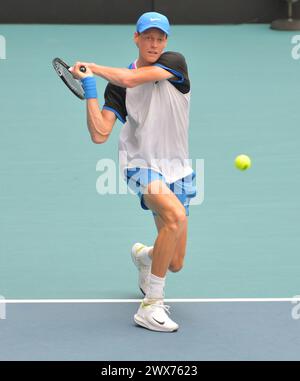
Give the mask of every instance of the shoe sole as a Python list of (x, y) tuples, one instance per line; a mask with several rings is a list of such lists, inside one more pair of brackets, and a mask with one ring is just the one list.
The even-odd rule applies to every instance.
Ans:
[[(139, 267), (136, 261), (136, 258), (134, 254), (134, 249), (132, 249), (131, 252), (131, 258), (134, 264), (139, 271), (140, 271)], [(141, 292), (143, 295), (144, 297), (146, 294), (145, 292), (140, 286), (139, 284), (139, 288)], [(143, 246), (145, 246), (144, 244)]]
[(132, 261), (137, 268), (139, 271), (139, 269), (136, 259), (134, 252), (134, 250), (132, 247), (131, 253), (131, 257)]
[(144, 297), (146, 294), (142, 288), (140, 286), (139, 288)]
[(177, 331), (179, 327), (174, 329), (159, 329), (159, 327), (154, 326), (150, 324), (147, 322), (137, 314), (134, 315), (134, 320), (136, 324), (150, 330), (160, 332), (175, 332)]

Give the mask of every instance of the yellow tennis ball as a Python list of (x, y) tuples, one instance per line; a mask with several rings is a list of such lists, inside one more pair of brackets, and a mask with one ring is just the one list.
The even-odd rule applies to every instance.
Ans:
[(251, 160), (247, 155), (241, 154), (242, 155), (238, 155), (235, 160), (235, 165), (237, 169), (242, 170), (242, 171), (247, 169), (251, 167)]

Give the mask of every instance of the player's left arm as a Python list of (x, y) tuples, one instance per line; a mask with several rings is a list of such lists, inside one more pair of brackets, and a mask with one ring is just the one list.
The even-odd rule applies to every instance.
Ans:
[(77, 62), (73, 68), (73, 72), (76, 73), (82, 65), (90, 69), (94, 74), (103, 78), (112, 84), (126, 88), (130, 88), (149, 82), (154, 82), (169, 79), (173, 77), (173, 74), (163, 68), (156, 66), (145, 66), (134, 70), (125, 68), (115, 68), (97, 65), (92, 63)]

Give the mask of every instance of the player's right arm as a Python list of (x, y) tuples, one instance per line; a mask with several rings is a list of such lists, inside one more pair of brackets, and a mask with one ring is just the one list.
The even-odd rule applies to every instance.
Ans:
[(70, 70), (74, 77), (83, 81), (90, 81), (85, 84), (90, 95), (87, 99), (87, 122), (92, 141), (97, 144), (101, 144), (107, 141), (115, 123), (117, 118), (123, 123), (125, 123), (127, 114), (126, 106), (125, 102), (126, 92), (125, 88), (109, 83), (107, 84), (104, 95), (105, 101), (102, 111), (100, 110), (97, 98), (96, 83), (90, 83), (93, 76), (91, 69), (86, 65), (86, 72), (82, 73), (79, 69), (78, 63)]
[[(86, 103), (87, 107), (87, 122), (88, 128), (92, 141), (97, 144), (101, 144), (107, 141), (115, 123), (117, 118), (115, 112), (106, 109), (100, 110), (97, 97), (97, 93), (96, 88), (92, 95), (96, 95), (88, 98)], [(88, 77), (93, 77), (92, 71), (87, 67), (84, 73), (79, 70), (78, 66), (74, 65), (70, 70), (75, 78), (82, 80)]]
[(86, 103), (87, 103), (87, 123), (91, 138), (94, 143), (99, 144), (105, 143), (108, 139), (111, 132), (116, 121), (116, 115), (112, 111), (104, 109), (101, 111), (99, 107), (98, 100), (96, 99), (88, 99)]

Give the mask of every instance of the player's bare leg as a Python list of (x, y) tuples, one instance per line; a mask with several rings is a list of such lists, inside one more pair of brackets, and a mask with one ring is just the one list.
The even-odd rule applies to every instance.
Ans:
[[(155, 221), (157, 222), (158, 228), (158, 235), (153, 248), (152, 255), (152, 274), (153, 274), (159, 277), (164, 277), (170, 265), (170, 270), (178, 268), (183, 261), (186, 243), (187, 219), (185, 209), (173, 192), (162, 182), (158, 180), (149, 184), (148, 189), (148, 194), (144, 194), (144, 201), (148, 208), (156, 213)], [(180, 242), (180, 248), (178, 245)], [(180, 260), (182, 256), (182, 262)]]
[[(149, 286), (149, 280), (151, 272), (151, 267), (153, 250), (153, 246), (147, 246), (139, 242), (134, 244), (131, 251), (132, 259), (138, 269), (139, 273), (139, 278), (138, 282), (141, 292), (145, 295)], [(184, 264), (184, 260), (186, 252), (188, 219), (186, 219), (184, 228), (181, 233), (177, 241), (176, 247), (171, 261), (168, 269), (173, 272), (177, 272), (181, 270)], [(164, 225), (163, 221), (157, 214), (154, 218), (158, 234)]]
[[(187, 237), (188, 225), (188, 218), (186, 218), (184, 225), (185, 225), (177, 241), (175, 251), (169, 266), (169, 270), (173, 272), (177, 272), (181, 270), (184, 264), (184, 260), (186, 252)], [(158, 216), (154, 216), (154, 218), (158, 233), (159, 233), (160, 229), (164, 226), (163, 220), (157, 215)], [(148, 253), (148, 254), (151, 258), (152, 256), (153, 249), (150, 249)]]
[[(187, 219), (185, 209), (173, 192), (160, 180), (156, 180), (149, 184), (146, 194), (144, 194), (144, 201), (148, 208), (155, 212), (159, 216), (161, 224), (156, 241), (153, 248), (151, 272), (149, 286), (144, 300), (135, 316), (136, 323), (142, 326), (152, 330), (171, 332), (178, 329), (178, 325), (168, 317), (166, 313), (170, 310), (163, 304), (164, 293), (165, 277), (168, 269), (172, 262), (178, 241), (185, 230), (187, 226)], [(184, 245), (185, 239), (182, 240)]]

